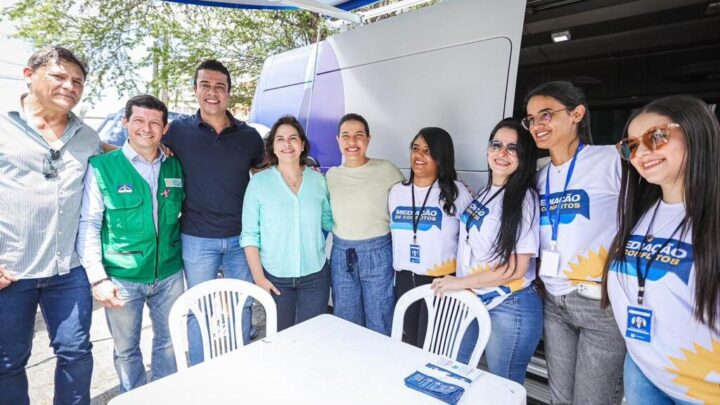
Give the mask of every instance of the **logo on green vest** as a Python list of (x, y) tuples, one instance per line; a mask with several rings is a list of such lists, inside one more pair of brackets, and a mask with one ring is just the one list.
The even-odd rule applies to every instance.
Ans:
[(118, 187), (117, 192), (120, 193), (132, 193), (133, 191), (132, 185), (130, 184), (123, 184), (119, 186)]

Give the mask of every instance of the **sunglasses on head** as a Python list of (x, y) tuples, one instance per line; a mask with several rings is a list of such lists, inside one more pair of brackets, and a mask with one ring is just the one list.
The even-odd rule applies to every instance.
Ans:
[(507, 150), (508, 154), (513, 155), (517, 155), (519, 148), (518, 143), (508, 143), (506, 144), (498, 140), (491, 140), (488, 144), (488, 150), (495, 153), (499, 152), (503, 149)]
[(680, 125), (676, 123), (670, 123), (652, 127), (647, 130), (638, 138), (626, 138), (617, 143), (616, 146), (618, 152), (623, 159), (628, 160), (634, 158), (637, 150), (641, 142), (646, 148), (647, 148), (653, 151), (660, 149), (669, 142), (671, 128), (680, 128)]

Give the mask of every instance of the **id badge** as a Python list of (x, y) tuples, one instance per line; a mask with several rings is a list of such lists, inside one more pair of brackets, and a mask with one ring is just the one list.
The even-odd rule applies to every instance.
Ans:
[(472, 249), (469, 243), (465, 242), (465, 245), (462, 251), (462, 263), (465, 268), (469, 268), (471, 263)]
[(651, 342), (652, 336), (653, 310), (647, 307), (641, 306), (627, 306), (627, 312), (626, 337), (645, 342)]
[(419, 264), (420, 262), (420, 245), (415, 244), (411, 244), (410, 247), (410, 262), (412, 263)]
[(550, 250), (542, 250), (541, 255), (541, 263), (539, 272), (541, 276), (552, 277), (556, 277), (559, 270), (560, 262), (560, 256), (559, 252)]

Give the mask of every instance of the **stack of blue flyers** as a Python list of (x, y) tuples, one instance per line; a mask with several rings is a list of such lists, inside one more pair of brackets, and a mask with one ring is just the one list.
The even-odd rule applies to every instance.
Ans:
[(476, 368), (472, 368), (460, 363), (442, 357), (437, 359), (434, 363), (428, 363), (412, 374), (405, 379), (405, 385), (412, 389), (416, 390), (452, 405), (457, 404), (463, 394), (470, 385), (482, 372)]
[(452, 405), (456, 405), (465, 391), (464, 388), (457, 385), (446, 383), (430, 376), (424, 374), (416, 370), (412, 375), (408, 376), (405, 380), (406, 386), (431, 396), (444, 402)]

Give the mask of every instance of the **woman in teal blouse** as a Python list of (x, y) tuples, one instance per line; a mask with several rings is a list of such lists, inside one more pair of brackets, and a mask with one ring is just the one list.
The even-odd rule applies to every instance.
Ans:
[(331, 231), (333, 223), (327, 186), (323, 175), (303, 165), (311, 147), (300, 123), (293, 116), (284, 116), (275, 122), (265, 142), (266, 151), (271, 164), (270, 168), (254, 175), (247, 188), (243, 203), (241, 245), (244, 249), (255, 283), (270, 293), (276, 302), (278, 311), (278, 331), (326, 312), (329, 297), (330, 275), (325, 253), (325, 236), (322, 231)]

